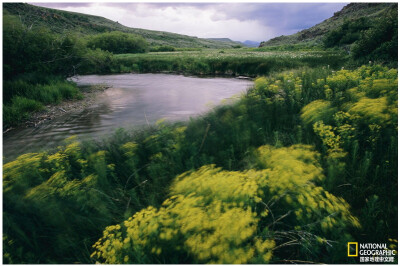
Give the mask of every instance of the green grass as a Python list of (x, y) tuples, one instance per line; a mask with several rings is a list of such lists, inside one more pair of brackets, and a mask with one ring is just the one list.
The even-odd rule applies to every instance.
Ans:
[(44, 105), (35, 100), (23, 97), (17, 96), (12, 98), (11, 103), (7, 105), (3, 105), (3, 124), (5, 128), (11, 125), (15, 125), (29, 118), (31, 113), (37, 111), (44, 109)]
[(167, 72), (184, 73), (202, 75), (239, 75), (256, 76), (291, 69), (302, 67), (328, 67), (337, 68), (342, 67), (345, 63), (347, 58), (343, 53), (332, 51), (264, 51), (261, 49), (245, 48), (239, 49), (207, 49), (199, 51), (181, 51), (143, 54), (127, 54), (115, 55), (112, 66), (110, 71), (114, 73), (129, 72), (131, 71), (144, 73), (149, 72)]
[(33, 112), (43, 110), (45, 105), (52, 104), (59, 104), (62, 100), (73, 99), (81, 99), (82, 95), (76, 85), (70, 82), (64, 81), (58, 78), (49, 78), (41, 84), (39, 83), (33, 84), (20, 79), (13, 81), (6, 81), (4, 84), (4, 88), (5, 94), (3, 108), (3, 125), (5, 128), (17, 125), (29, 118)]

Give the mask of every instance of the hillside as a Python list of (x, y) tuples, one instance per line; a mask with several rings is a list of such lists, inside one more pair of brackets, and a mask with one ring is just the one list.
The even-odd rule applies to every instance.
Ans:
[(221, 41), (219, 40), (205, 39), (173, 33), (135, 28), (131, 28), (114, 21), (102, 17), (58, 10), (30, 5), (23, 3), (3, 3), (3, 15), (14, 15), (20, 17), (23, 23), (29, 26), (36, 27), (45, 27), (51, 29), (53, 32), (61, 34), (67, 32), (72, 32), (79, 33), (83, 35), (103, 33), (109, 31), (119, 31), (136, 34), (145, 38), (151, 46), (168, 45), (176, 47), (190, 47), (213, 48), (231, 48), (239, 43), (228, 40)]
[(237, 42), (230, 40), (232, 39), (226, 38), (207, 38), (207, 40), (217, 41), (224, 42), (234, 42), (238, 44), (241, 42)]
[(397, 3), (352, 3), (347, 5), (341, 10), (337, 12), (330, 18), (308, 29), (303, 30), (294, 34), (286, 36), (280, 36), (261, 43), (259, 47), (268, 46), (273, 46), (303, 43), (320, 43), (324, 35), (330, 31), (340, 27), (345, 21), (356, 20), (362, 17), (365, 17), (369, 19), (373, 19), (387, 12), (393, 8), (397, 8)]

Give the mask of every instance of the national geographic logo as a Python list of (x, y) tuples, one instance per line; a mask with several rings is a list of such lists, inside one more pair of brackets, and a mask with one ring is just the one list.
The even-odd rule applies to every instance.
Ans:
[(358, 242), (348, 242), (348, 257), (357, 257), (358, 255)]
[[(394, 262), (394, 258), (397, 254), (395, 245), (389, 245), (389, 249), (386, 243), (364, 243), (352, 242), (348, 242), (348, 248), (347, 257), (359, 257), (360, 262), (372, 263), (379, 262), (377, 263), (386, 262)], [(395, 241), (397, 244), (397, 240), (392, 240)]]

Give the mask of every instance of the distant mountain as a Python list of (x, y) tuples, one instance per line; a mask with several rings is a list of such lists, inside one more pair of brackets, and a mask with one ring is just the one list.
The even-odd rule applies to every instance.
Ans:
[(234, 46), (237, 45), (235, 46), (240, 45), (244, 45), (240, 42), (231, 40), (232, 39), (226, 38), (207, 38), (207, 40), (217, 41), (221, 42), (230, 43)]
[(308, 29), (306, 29), (291, 35), (277, 37), (264, 42), (261, 42), (260, 47), (267, 46), (275, 46), (288, 44), (309, 43), (320, 43), (325, 34), (341, 26), (346, 21), (356, 20), (362, 17), (373, 19), (387, 12), (393, 8), (397, 8), (397, 3), (352, 3), (347, 5), (341, 10), (337, 12), (330, 18)]
[(136, 34), (143, 37), (153, 46), (168, 45), (178, 47), (222, 48), (231, 48), (239, 44), (232, 41), (222, 41), (218, 39), (206, 39), (166, 32), (141, 29), (137, 28), (130, 28), (119, 23), (102, 17), (41, 7), (36, 6), (24, 3), (3, 3), (3, 15), (14, 15), (20, 18), (22, 22), (30, 27), (45, 27), (56, 33), (61, 34), (68, 32), (75, 32), (83, 35), (103, 33), (109, 31), (119, 31)]
[(247, 40), (241, 43), (247, 47), (258, 47), (260, 44), (260, 42), (250, 41), (252, 40)]

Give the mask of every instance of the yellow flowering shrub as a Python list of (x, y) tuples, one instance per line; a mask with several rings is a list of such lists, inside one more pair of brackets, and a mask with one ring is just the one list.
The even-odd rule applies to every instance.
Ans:
[(134, 156), (137, 150), (137, 144), (132, 142), (127, 142), (121, 146), (121, 150), (125, 156), (129, 158)]
[(364, 97), (354, 104), (352, 106), (349, 110), (349, 114), (356, 114), (360, 116), (364, 121), (368, 123), (372, 123), (383, 124), (388, 123), (391, 117), (389, 113), (388, 107), (388, 103), (386, 97), (382, 97), (375, 99), (366, 98)]
[(326, 243), (324, 234), (337, 230), (341, 231), (350, 226), (359, 226), (357, 219), (350, 214), (349, 205), (342, 199), (336, 197), (315, 184), (325, 178), (318, 163), (319, 156), (310, 146), (296, 145), (288, 148), (274, 148), (270, 146), (263, 146), (258, 149), (258, 160), (263, 169), (243, 171), (225, 171), (212, 165), (207, 165), (194, 172), (187, 172), (176, 177), (170, 189), (170, 196), (159, 208), (149, 207), (137, 213), (121, 224), (107, 227), (102, 236), (93, 246), (95, 251), (91, 255), (96, 261), (106, 263), (228, 263), (232, 264), (247, 263), (269, 263), (273, 258), (273, 252), (279, 244), (283, 244), (288, 240), (283, 237), (275, 238), (274, 231), (287, 230), (292, 235), (308, 233), (310, 240), (322, 245)]
[[(345, 155), (341, 150), (345, 148), (350, 149), (352, 140), (357, 140), (366, 141), (370, 143), (376, 143), (382, 134), (389, 134), (381, 129), (397, 125), (397, 85), (398, 81), (397, 76), (397, 69), (390, 70), (380, 67), (363, 66), (354, 71), (344, 70), (339, 71), (326, 78), (325, 93), (325, 98), (331, 101), (316, 100), (303, 107), (301, 113), (301, 119), (306, 124), (313, 125), (313, 129), (315, 133), (321, 140), (323, 144), (331, 157), (335, 152), (334, 157), (339, 158)], [(320, 80), (320, 85), (324, 84), (324, 80)]]
[(341, 139), (341, 135), (335, 134), (334, 129), (340, 133), (348, 137), (351, 136), (351, 126), (346, 124), (339, 127), (334, 128), (330, 125), (326, 125), (321, 121), (317, 121), (319, 122), (314, 123), (313, 128), (314, 132), (319, 136), (322, 141), (323, 145), (326, 149), (330, 158), (338, 159), (346, 156), (346, 152), (342, 148), (343, 142)]
[(344, 70), (344, 69), (334, 73), (326, 78), (326, 84), (331, 88), (337, 93), (341, 91), (343, 91), (351, 87), (354, 87), (358, 85), (359, 79), (358, 73), (356, 71)]
[(264, 197), (267, 202), (282, 202), (273, 209), (282, 213), (291, 210), (295, 212), (295, 219), (291, 221), (293, 228), (299, 229), (303, 227), (307, 228), (311, 223), (324, 231), (335, 228), (344, 228), (349, 225), (359, 227), (359, 223), (357, 219), (351, 215), (349, 210), (350, 206), (341, 198), (336, 197), (325, 190), (317, 184), (325, 179), (322, 169), (318, 162), (319, 154), (313, 150), (311, 146), (305, 145), (293, 145), (292, 147), (276, 149), (269, 146), (263, 146), (258, 149), (259, 157), (261, 162), (267, 169), (267, 177), (263, 182), (265, 187), (263, 187)]
[(3, 165), (3, 193), (7, 193), (9, 192), (16, 193), (20, 193), (33, 186), (39, 184), (45, 180), (47, 175), (45, 169), (41, 169), (40, 167), (45, 157), (45, 153), (28, 153), (18, 157), (17, 159), (11, 162), (7, 163)]
[(332, 106), (330, 101), (320, 100), (316, 100), (310, 103), (301, 110), (301, 117), (302, 121), (306, 123), (311, 125), (318, 121), (322, 121), (326, 122), (330, 120), (333, 114), (335, 113), (336, 109)]
[[(103, 237), (94, 245), (96, 251), (91, 255), (97, 259), (106, 263), (136, 263), (175, 262), (185, 262), (185, 257), (189, 256), (190, 262), (201, 263), (247, 263), (253, 261), (268, 262), (272, 256), (272, 250), (275, 245), (273, 240), (257, 237), (257, 224), (259, 219), (256, 214), (249, 206), (249, 201), (254, 201), (257, 195), (256, 179), (261, 178), (264, 172), (250, 171), (246, 173), (236, 172), (227, 172), (213, 166), (204, 166), (196, 172), (183, 174), (177, 178), (171, 189), (172, 196), (165, 201), (159, 209), (150, 207), (137, 213), (122, 224), (105, 228)], [(186, 190), (190, 187), (195, 190)], [(201, 183), (206, 185), (199, 187)]]

